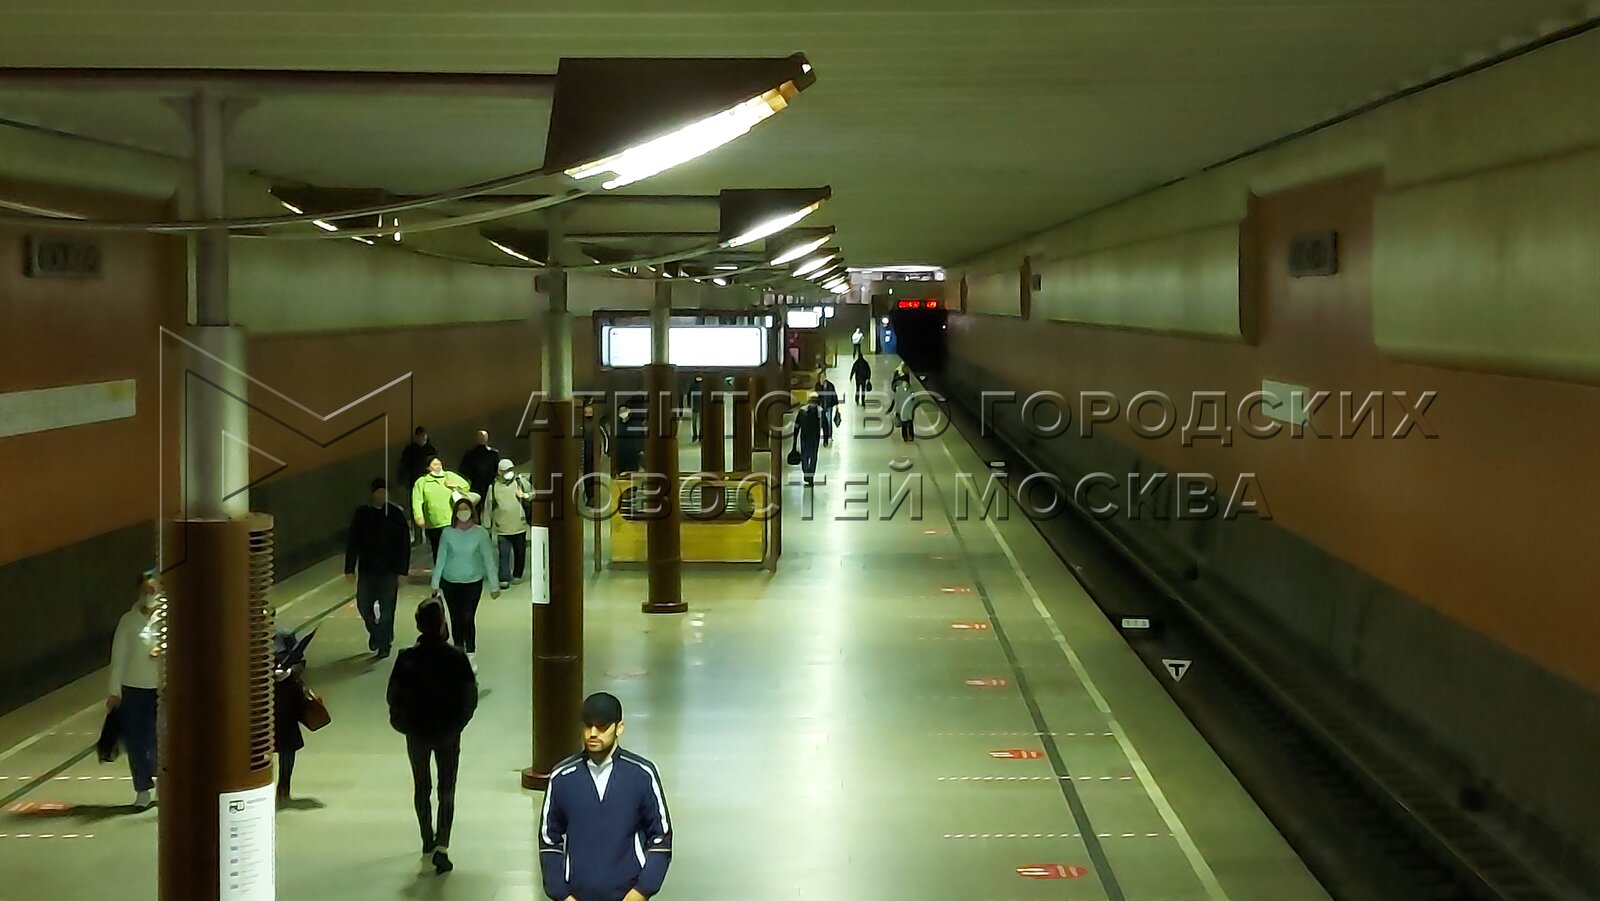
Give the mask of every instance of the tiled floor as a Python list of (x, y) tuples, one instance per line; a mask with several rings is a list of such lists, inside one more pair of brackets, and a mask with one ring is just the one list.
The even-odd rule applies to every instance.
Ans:
[[(824, 452), (809, 516), (800, 487), (786, 489), (785, 553), (777, 573), (691, 569), (686, 575), (687, 616), (648, 618), (639, 612), (644, 573), (608, 570), (590, 582), (587, 606), (586, 688), (612, 690), (627, 704), (627, 746), (658, 762), (677, 823), (676, 856), (662, 898), (706, 901), (769, 898), (977, 901), (1248, 899), (1295, 901), (1327, 897), (1027, 522), (954, 518), (958, 470), (986, 477), (983, 465), (954, 434), (908, 446), (887, 438), (849, 437)], [(387, 666), (367, 663), (364, 632), (351, 607), (329, 616), (312, 650), (312, 683), (327, 699), (336, 722), (310, 739), (296, 770), (300, 806), (279, 815), (279, 898), (354, 901), (403, 898), (520, 901), (539, 897), (534, 835), (538, 795), (520, 791), (517, 774), (529, 761), (529, 607), (520, 589), (487, 603), (479, 622), (484, 702), (466, 736), (451, 876), (419, 873), (407, 765), (382, 705)], [(125, 768), (71, 759), (94, 741), (101, 684), (90, 679), (1, 720), (0, 795), (16, 808), (0, 815), (0, 900), (155, 898), (156, 812), (131, 814)], [(348, 591), (330, 562), (279, 587), (291, 624), (336, 606)], [(894, 491), (881, 484), (896, 457), (912, 464), (893, 481), (921, 478), (921, 508), (881, 519)], [(845, 504), (851, 474), (872, 475), (869, 502)], [(1035, 880), (1018, 873), (1031, 865), (1072, 878)], [(404, 591), (401, 625), (423, 588)]]

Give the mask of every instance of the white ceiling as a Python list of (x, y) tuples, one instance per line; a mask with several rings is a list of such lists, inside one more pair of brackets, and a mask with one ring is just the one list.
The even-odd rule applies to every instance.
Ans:
[[(561, 56), (781, 56), (804, 51), (820, 77), (790, 110), (729, 148), (638, 187), (643, 193), (713, 193), (722, 187), (833, 185), (827, 217), (840, 227), (840, 243), (854, 263), (929, 262), (950, 263), (1130, 195), (1429, 77), (1521, 43), (1585, 13), (1579, 0), (830, 0), (758, 4), (736, 0), (472, 0), (343, 0), (0, 0), (0, 61), (9, 66), (278, 68), (552, 73)], [(546, 106), (539, 101), (306, 97), (268, 102), (242, 120), (232, 151), (238, 164), (315, 182), (423, 192), (537, 166), (542, 156)], [(77, 95), (21, 95), (0, 90), (0, 116), (177, 152), (184, 144), (175, 121), (148, 100)]]

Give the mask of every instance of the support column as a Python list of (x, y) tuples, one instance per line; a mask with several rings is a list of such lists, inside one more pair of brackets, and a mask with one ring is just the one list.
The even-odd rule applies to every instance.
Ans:
[[(524, 789), (546, 790), (554, 765), (578, 748), (582, 693), (583, 619), (583, 520), (576, 494), (581, 466), (581, 412), (573, 401), (571, 326), (567, 300), (567, 272), (555, 267), (540, 280), (549, 296), (549, 311), (545, 318), (542, 398), (548, 417), (532, 431), (536, 521), (549, 530), (548, 603), (535, 605), (532, 620), (533, 763), (520, 777)], [(569, 260), (559, 218), (552, 216), (549, 225), (552, 260), (558, 267)]]
[(660, 489), (659, 496), (664, 506), (647, 520), (648, 566), (648, 595), (641, 608), (645, 613), (660, 614), (683, 613), (689, 608), (682, 598), (681, 569), (681, 519), (677, 430), (678, 424), (674, 415), (675, 369), (669, 362), (669, 345), (672, 292), (672, 283), (663, 279), (655, 282), (655, 301), (651, 315), (652, 360), (646, 371), (648, 437), (645, 450), (648, 479)]
[(732, 472), (747, 473), (752, 470), (755, 435), (754, 431), (753, 406), (757, 398), (759, 379), (754, 376), (742, 376), (736, 380), (736, 390), (733, 402), (733, 419)]
[[(725, 424), (725, 393), (723, 389), (723, 373), (711, 372), (706, 374), (702, 405), (701, 440), (701, 472), (714, 479), (721, 479), (726, 477)], [(703, 511), (720, 510), (723, 502), (723, 492), (721, 486), (703, 485), (701, 491)]]

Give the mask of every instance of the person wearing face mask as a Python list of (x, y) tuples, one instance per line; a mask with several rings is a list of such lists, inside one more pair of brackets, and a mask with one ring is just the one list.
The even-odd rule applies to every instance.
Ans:
[[(438, 558), (431, 577), (434, 598), (442, 595), (450, 616), (454, 643), (467, 653), (475, 668), (475, 618), (486, 580), (497, 576), (498, 561), (488, 531), (478, 524), (472, 500), (464, 496), (454, 502), (454, 523), (441, 535)], [(497, 598), (500, 593), (497, 581), (490, 593), (491, 598)]]
[(511, 459), (502, 459), (499, 464), (500, 477), (489, 491), (486, 512), (498, 553), (498, 587), (503, 591), (509, 588), (513, 581), (521, 581), (524, 575), (527, 559), (528, 521), (522, 502), (531, 498), (520, 485)]
[(157, 714), (158, 706), (160, 629), (154, 619), (161, 601), (154, 570), (147, 570), (138, 577), (136, 599), (131, 609), (121, 617), (113, 635), (107, 707), (115, 712), (126, 749), (135, 792), (135, 807), (143, 811), (153, 805), (157, 759)]
[(412, 515), (417, 526), (426, 530), (435, 562), (436, 570), (442, 532), (450, 525), (455, 502), (462, 497), (467, 497), (474, 506), (482, 497), (473, 492), (467, 480), (459, 474), (447, 471), (439, 457), (433, 456), (428, 460), (426, 473), (416, 481), (412, 491)]

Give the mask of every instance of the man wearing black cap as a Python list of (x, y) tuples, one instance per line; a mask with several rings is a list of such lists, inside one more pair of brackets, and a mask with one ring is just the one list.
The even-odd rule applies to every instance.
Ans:
[(379, 660), (388, 657), (393, 644), (395, 613), (399, 580), (410, 568), (410, 524), (406, 515), (400, 508), (388, 502), (387, 487), (385, 479), (377, 478), (370, 483), (370, 503), (361, 505), (354, 513), (347, 535), (347, 547), (344, 570), (347, 581), (355, 582), (357, 607), (369, 635), (369, 648)]
[(616, 746), (624, 730), (621, 702), (608, 692), (589, 695), (582, 707), (584, 751), (557, 764), (551, 777), (540, 818), (539, 847), (545, 893), (554, 901), (644, 901), (660, 891), (670, 862), (672, 842), (671, 822), (659, 773), (651, 761)]

